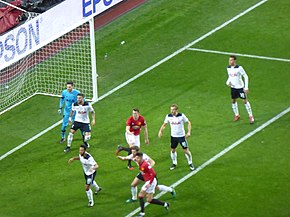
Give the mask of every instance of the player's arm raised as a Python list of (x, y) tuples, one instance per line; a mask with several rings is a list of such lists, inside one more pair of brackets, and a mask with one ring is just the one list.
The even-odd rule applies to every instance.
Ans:
[(73, 162), (75, 160), (80, 160), (80, 158), (78, 157), (73, 157), (69, 159), (68, 162), (69, 164)]
[(162, 137), (162, 133), (165, 128), (167, 124), (168, 123), (163, 123), (161, 127), (160, 128), (159, 132), (158, 133), (158, 137), (161, 138)]

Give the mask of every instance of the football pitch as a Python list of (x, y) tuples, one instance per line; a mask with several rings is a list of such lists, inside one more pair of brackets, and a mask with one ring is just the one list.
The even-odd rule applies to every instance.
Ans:
[[(95, 216), (100, 217), (123, 216), (135, 216), (139, 203), (126, 204), (125, 200), (131, 196), (130, 185), (138, 170), (129, 171), (126, 167), (126, 163), (116, 159), (115, 150), (118, 144), (125, 144), (124, 132), (126, 119), (130, 116), (133, 107), (139, 107), (148, 124), (150, 144), (144, 145), (143, 133), (141, 133), (141, 149), (155, 160), (159, 183), (175, 187), (177, 194), (176, 198), (172, 198), (170, 194), (156, 194), (161, 200), (169, 202), (171, 206), (168, 212), (159, 206), (150, 205), (145, 208), (146, 216), (239, 217), (285, 217), (290, 215), (290, 197), (289, 193), (290, 169), (290, 112), (290, 75), (289, 71), (290, 57), (289, 45), (290, 41), (290, 2), (285, 0), (255, 1), (251, 0), (237, 1), (232, 0), (212, 1), (208, 0), (156, 1), (151, 0), (96, 32), (98, 83), (101, 100), (94, 104), (96, 115), (96, 125), (92, 129), (91, 147), (89, 151), (100, 165), (96, 181), (104, 189), (94, 197), (95, 206), (87, 209), (87, 197), (84, 190), (84, 179), (80, 163), (66, 164), (69, 158), (78, 154), (78, 147), (82, 141), (79, 133), (75, 134), (71, 152), (66, 155), (63, 151), (65, 145), (59, 144), (60, 136), (60, 125), (48, 128), (61, 119), (57, 112), (59, 99), (45, 96), (36, 96), (8, 112), (0, 116), (1, 145), (0, 150), (1, 189), (0, 194), (0, 217), (52, 216), (69, 217)], [(168, 170), (171, 164), (169, 139), (170, 135), (168, 126), (160, 140), (156, 135), (172, 103), (177, 103), (192, 123), (192, 132), (188, 142), (197, 170), (190, 173), (182, 149), (178, 147), (178, 167), (172, 171)], [(236, 53), (238, 57), (237, 63), (244, 67), (249, 77), (249, 97), (255, 117), (255, 124), (250, 125), (246, 111), (241, 101), (238, 101), (241, 118), (239, 122), (233, 122), (229, 88), (225, 84), (227, 77), (226, 69), (229, 53)], [(9, 151), (22, 144), (26, 145), (10, 154)], [(119, 44), (124, 40), (125, 44)]]

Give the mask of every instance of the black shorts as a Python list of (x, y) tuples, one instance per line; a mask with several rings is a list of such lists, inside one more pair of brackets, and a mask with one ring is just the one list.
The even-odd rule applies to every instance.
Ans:
[(171, 147), (172, 149), (176, 149), (179, 143), (181, 145), (183, 149), (187, 149), (188, 147), (188, 143), (184, 135), (184, 137), (172, 137), (171, 135)]
[(140, 173), (137, 174), (139, 175), (135, 176), (140, 180), (145, 181), (143, 175)]
[(86, 185), (91, 185), (93, 182), (96, 176), (96, 170), (93, 174), (89, 175), (86, 175), (84, 172), (84, 176), (86, 181)]
[(236, 98), (246, 99), (246, 95), (243, 88), (238, 89), (232, 88), (231, 89), (231, 95), (232, 99), (238, 99)]
[(90, 124), (88, 123), (83, 123), (75, 121), (74, 121), (71, 127), (71, 129), (74, 129), (72, 130), (77, 131), (79, 129), (84, 132), (91, 132)]

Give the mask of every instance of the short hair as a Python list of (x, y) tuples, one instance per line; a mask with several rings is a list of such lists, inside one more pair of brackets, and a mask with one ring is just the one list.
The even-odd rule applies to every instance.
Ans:
[(65, 84), (74, 86), (74, 83), (71, 81), (69, 81)]
[(139, 109), (137, 108), (133, 108), (133, 111), (135, 111), (139, 113)]
[(140, 148), (138, 146), (134, 146), (133, 145), (132, 150), (134, 150), (138, 152), (140, 151)]
[(87, 150), (87, 146), (85, 144), (81, 144), (80, 147), (83, 148), (84, 148), (85, 152)]
[(138, 152), (136, 155), (136, 156), (141, 157), (143, 157), (143, 153), (142, 152)]
[(177, 104), (173, 104), (169, 107), (175, 107), (176, 109), (177, 111), (178, 109), (178, 105)]
[(235, 60), (238, 58), (234, 55), (230, 55), (229, 58), (233, 58)]
[(78, 93), (77, 96), (80, 96), (84, 98), (84, 94), (80, 93)]

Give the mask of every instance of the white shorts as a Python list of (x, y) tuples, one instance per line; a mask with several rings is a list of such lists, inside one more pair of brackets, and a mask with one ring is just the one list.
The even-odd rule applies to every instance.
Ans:
[(150, 183), (150, 181), (146, 181), (144, 185), (142, 186), (141, 190), (145, 191), (146, 193), (153, 194), (155, 193), (155, 189), (157, 185), (157, 180), (155, 177), (151, 185), (147, 190), (146, 186)]
[(134, 136), (136, 135), (127, 134), (129, 133), (125, 132), (125, 137), (128, 144), (131, 145), (140, 147), (140, 136), (138, 135)]

